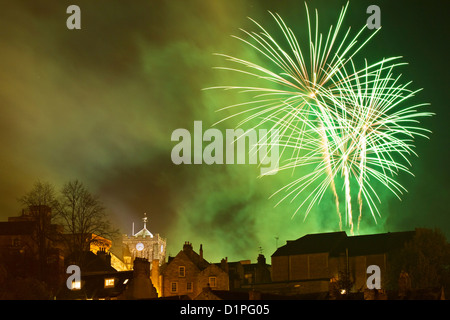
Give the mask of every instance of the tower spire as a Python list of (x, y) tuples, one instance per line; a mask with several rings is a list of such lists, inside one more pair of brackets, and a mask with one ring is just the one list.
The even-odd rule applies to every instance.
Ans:
[(144, 218), (142, 219), (144, 224), (144, 229), (146, 229), (146, 225), (147, 221), (146, 213), (144, 213)]
[(147, 217), (146, 213), (144, 213), (144, 217), (142, 219), (143, 223), (143, 227), (140, 231), (133, 235), (136, 237), (142, 237), (151, 236), (149, 237), (153, 238), (153, 236), (147, 228), (146, 226), (148, 219), (147, 221)]

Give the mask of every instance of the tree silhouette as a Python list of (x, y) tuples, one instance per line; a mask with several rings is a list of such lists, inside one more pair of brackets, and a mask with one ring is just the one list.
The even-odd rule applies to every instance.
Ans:
[(448, 287), (450, 284), (450, 247), (446, 240), (445, 236), (440, 229), (433, 229), (417, 228), (414, 237), (401, 248), (393, 252), (389, 256), (390, 266), (388, 274), (389, 280), (389, 289), (399, 289), (399, 281), (400, 275), (407, 276), (411, 289), (420, 289), (436, 287)]
[(66, 243), (69, 253), (74, 260), (71, 262), (81, 264), (83, 252), (89, 251), (90, 244), (97, 242), (102, 238), (112, 239), (118, 235), (119, 231), (113, 228), (108, 218), (105, 207), (97, 196), (92, 195), (84, 185), (78, 179), (67, 183), (62, 187), (56, 210), (56, 215), (59, 222), (64, 226), (66, 237), (65, 236)]
[(18, 199), (26, 211), (29, 218), (35, 221), (35, 230), (32, 235), (33, 241), (37, 250), (38, 276), (39, 280), (44, 280), (48, 256), (51, 245), (50, 239), (51, 240), (55, 232), (54, 228), (52, 226), (52, 209), (57, 205), (56, 194), (53, 185), (47, 182), (37, 181), (31, 190), (23, 196)]

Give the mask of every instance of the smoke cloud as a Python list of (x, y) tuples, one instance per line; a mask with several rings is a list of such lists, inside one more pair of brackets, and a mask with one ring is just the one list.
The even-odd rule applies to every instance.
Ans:
[[(170, 138), (176, 128), (191, 128), (195, 120), (201, 120), (206, 128), (225, 116), (216, 112), (219, 108), (238, 102), (240, 98), (230, 92), (201, 90), (208, 87), (235, 82), (240, 75), (213, 70), (224, 61), (212, 53), (219, 52), (238, 56), (255, 57), (230, 34), (240, 34), (238, 28), (255, 28), (246, 16), (272, 23), (266, 10), (276, 10), (301, 26), (305, 25), (303, 3), (275, 4), (270, 1), (205, 1), (198, 0), (142, 1), (77, 1), (81, 11), (81, 30), (67, 30), (66, 25), (68, 1), (33, 1), (19, 0), (2, 2), (0, 13), (0, 108), (0, 143), (3, 149), (0, 161), (0, 212), (2, 220), (19, 213), (18, 198), (30, 189), (36, 180), (48, 181), (59, 187), (71, 179), (79, 179), (103, 200), (115, 224), (125, 233), (130, 234), (133, 221), (138, 231), (144, 211), (149, 218), (148, 229), (167, 238), (169, 254), (175, 255), (186, 241), (193, 242), (195, 251), (203, 243), (205, 258), (215, 262), (226, 256), (231, 260), (256, 259), (260, 249), (268, 257), (287, 240), (295, 239), (309, 232), (337, 231), (338, 222), (331, 192), (306, 218), (300, 213), (291, 219), (296, 204), (285, 202), (274, 208), (280, 197), (268, 198), (290, 179), (288, 172), (260, 178), (257, 165), (174, 165), (171, 160), (171, 151), (175, 144)], [(323, 14), (324, 20), (334, 23), (341, 4), (337, 4)], [(366, 225), (378, 232), (387, 230), (383, 218), (376, 226), (368, 219)], [(219, 124), (220, 131), (237, 126), (235, 121)], [(394, 218), (390, 218), (392, 226), (401, 224)]]

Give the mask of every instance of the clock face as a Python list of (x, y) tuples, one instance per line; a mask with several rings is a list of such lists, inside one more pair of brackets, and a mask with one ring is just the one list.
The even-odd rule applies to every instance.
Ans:
[(138, 251), (142, 251), (144, 248), (144, 244), (140, 242), (136, 244), (136, 248)]

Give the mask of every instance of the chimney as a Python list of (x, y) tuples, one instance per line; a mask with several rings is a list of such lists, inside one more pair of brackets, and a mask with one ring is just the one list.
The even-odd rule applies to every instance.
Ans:
[(229, 272), (228, 268), (227, 257), (225, 257), (225, 258), (221, 260), (221, 269), (228, 273)]
[(156, 288), (154, 287), (150, 278), (150, 263), (147, 259), (143, 258), (135, 258), (134, 262), (134, 266), (133, 279), (127, 288), (126, 293), (126, 298), (135, 300), (138, 299), (153, 299), (159, 297)]
[(100, 248), (97, 252), (97, 256), (103, 260), (106, 264), (106, 265), (110, 266), (111, 264), (111, 256), (109, 252), (105, 252), (107, 251), (103, 248)]
[(137, 276), (143, 275), (146, 277), (150, 278), (150, 264), (148, 260), (144, 258), (142, 258), (136, 257), (133, 264), (134, 275), (135, 279)]
[(202, 244), (200, 244), (199, 255), (200, 255), (200, 259), (203, 259), (203, 251)]
[(183, 246), (183, 251), (192, 251), (192, 245), (189, 241), (185, 241), (185, 244)]
[(265, 265), (266, 264), (266, 260), (263, 254), (259, 254), (257, 259), (257, 263), (263, 265)]

